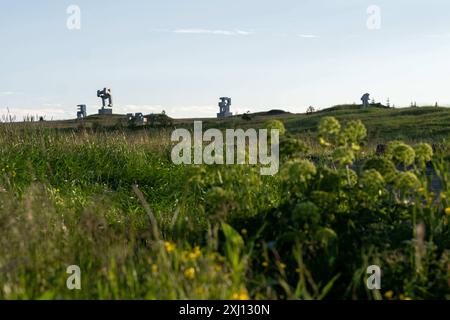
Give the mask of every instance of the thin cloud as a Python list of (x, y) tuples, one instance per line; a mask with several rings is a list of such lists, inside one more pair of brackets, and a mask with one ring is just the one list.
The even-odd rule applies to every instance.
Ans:
[(254, 33), (250, 31), (240, 30), (215, 30), (209, 29), (193, 28), (191, 29), (177, 29), (173, 31), (173, 33), (180, 34), (207, 34), (214, 35), (233, 36), (247, 36), (252, 34)]
[(246, 36), (251, 35), (254, 33), (250, 31), (237, 30), (236, 32), (238, 35), (242, 35)]
[(157, 113), (162, 112), (163, 108), (163, 106), (159, 105), (124, 105), (126, 106), (122, 106), (116, 107), (115, 106), (114, 111), (120, 114), (131, 113), (141, 112), (145, 114), (148, 113)]
[(299, 37), (303, 38), (307, 38), (311, 39), (314, 38), (318, 38), (318, 36), (313, 34), (300, 34)]
[(0, 92), (0, 96), (9, 96), (14, 94), (14, 92), (10, 91), (6, 91), (4, 92)]
[(53, 108), (53, 107), (57, 108), (62, 107), (62, 104), (58, 103), (44, 103), (43, 105), (44, 107), (48, 107)]
[(35, 117), (37, 120), (39, 116), (44, 116), (46, 120), (54, 119), (75, 118), (71, 117), (72, 113), (69, 113), (65, 110), (61, 108), (49, 108), (51, 107), (43, 108), (33, 108), (23, 107), (21, 108), (15, 107), (12, 108), (0, 109), (0, 118), (5, 118), (9, 116), (13, 117), (14, 121), (21, 121), (25, 118), (31, 116)]
[(444, 33), (446, 34), (425, 34), (425, 37), (430, 38), (446, 38), (450, 37), (450, 34), (448, 33)]

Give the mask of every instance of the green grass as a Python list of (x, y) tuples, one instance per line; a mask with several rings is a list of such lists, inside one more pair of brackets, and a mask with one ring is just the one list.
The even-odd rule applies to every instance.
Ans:
[(317, 124), (324, 115), (336, 117), (339, 121), (348, 121), (358, 119), (362, 121), (368, 129), (368, 133), (370, 140), (385, 141), (396, 139), (436, 141), (442, 138), (448, 138), (450, 135), (450, 127), (448, 124), (450, 120), (450, 108), (445, 108), (427, 107), (399, 109), (370, 108), (366, 110), (360, 110), (358, 106), (353, 108), (347, 107), (334, 110), (324, 111), (309, 115), (287, 120), (285, 122), (286, 128), (292, 132), (298, 133), (302, 133), (316, 130)]
[[(441, 108), (424, 108), (397, 110), (374, 109), (363, 111), (345, 107), (309, 115), (281, 115), (289, 134), (281, 140), (281, 166), (279, 175), (271, 177), (261, 176), (256, 166), (176, 166), (170, 161), (170, 129), (108, 130), (102, 125), (94, 130), (37, 124), (2, 124), (0, 130), (0, 299), (364, 299), (449, 299), (450, 260), (450, 184), (449, 149), (445, 142), (449, 111)], [(351, 137), (354, 131), (343, 129), (336, 135), (330, 134), (322, 119), (330, 114), (341, 120), (343, 128), (356, 126), (351, 120), (360, 119), (368, 129), (368, 139)], [(262, 127), (269, 117), (259, 116), (248, 122), (240, 119), (208, 120), (205, 126), (234, 127)], [(385, 157), (376, 157), (366, 150), (376, 142), (402, 137), (401, 131), (416, 149), (400, 144), (391, 144)], [(374, 264), (379, 265), (383, 273), (381, 291), (370, 291), (365, 287), (366, 267)], [(66, 286), (66, 268), (71, 265), (79, 265), (82, 273), (82, 290), (69, 291)], [(427, 167), (420, 156), (432, 156), (415, 145), (418, 140), (443, 143), (440, 152), (427, 159)], [(188, 122), (178, 121), (176, 126), (191, 126)], [(424, 127), (433, 135), (419, 134)], [(438, 181), (439, 189), (433, 188), (432, 179)], [(434, 168), (433, 176), (427, 175), (427, 168)], [(319, 136), (331, 145), (318, 143)]]
[[(450, 136), (450, 108), (425, 106), (413, 108), (390, 109), (375, 107), (371, 107), (363, 111), (359, 105), (343, 105), (326, 109), (310, 114), (292, 114), (288, 113), (273, 115), (266, 113), (258, 113), (252, 116), (252, 120), (248, 121), (244, 120), (240, 116), (224, 119), (205, 118), (195, 120), (203, 120), (205, 128), (261, 127), (268, 119), (282, 119), (289, 133), (296, 134), (303, 134), (314, 133), (321, 118), (325, 116), (332, 116), (343, 122), (358, 119), (362, 121), (368, 130), (368, 137), (371, 142), (384, 142), (395, 139), (414, 140), (426, 140), (434, 143)], [(126, 127), (126, 117), (122, 115), (103, 116), (97, 115), (92, 115), (82, 121), (73, 120), (59, 121), (49, 121), (42, 123), (26, 123), (26, 127), (33, 126), (73, 130), (82, 127), (90, 128), (94, 127), (109, 128)], [(195, 119), (175, 119), (173, 124), (177, 127), (190, 127)]]

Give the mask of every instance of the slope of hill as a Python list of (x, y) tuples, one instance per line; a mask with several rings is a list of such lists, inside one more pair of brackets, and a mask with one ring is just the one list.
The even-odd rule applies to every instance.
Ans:
[[(289, 133), (301, 135), (314, 133), (321, 118), (327, 116), (332, 116), (343, 122), (360, 119), (368, 129), (369, 139), (379, 141), (396, 139), (432, 141), (450, 137), (450, 108), (436, 107), (420, 107), (395, 109), (382, 106), (373, 107), (363, 110), (357, 105), (339, 105), (310, 114), (296, 114), (275, 110), (250, 114), (246, 117), (239, 115), (228, 118), (219, 119), (211, 118), (173, 119), (173, 126), (178, 127), (191, 127), (194, 120), (202, 120), (205, 128), (217, 128), (221, 129), (242, 127), (243, 128), (259, 128), (267, 121), (271, 119), (279, 119), (283, 121)], [(71, 130), (82, 127), (89, 128), (126, 128), (127, 122), (125, 115), (92, 115), (81, 121), (77, 120), (53, 121), (26, 123), (17, 123), (18, 126), (41, 126), (51, 128)]]
[(450, 108), (428, 107), (404, 108), (400, 109), (370, 108), (363, 110), (350, 106), (346, 108), (326, 110), (309, 115), (301, 115), (295, 118), (287, 119), (285, 122), (286, 128), (290, 131), (296, 133), (302, 133), (314, 131), (318, 123), (323, 116), (332, 116), (343, 122), (358, 119), (364, 123), (368, 130), (369, 138), (377, 140), (408, 139), (432, 140), (450, 137)]
[[(363, 110), (358, 105), (344, 105), (322, 110), (311, 114), (302, 114), (280, 113), (275, 115), (259, 114), (250, 115), (252, 120), (245, 120), (238, 116), (226, 119), (203, 119), (205, 123), (204, 127), (216, 127), (220, 128), (231, 127), (261, 127), (268, 119), (279, 119), (283, 121), (288, 132), (294, 134), (313, 134), (316, 130), (320, 119), (326, 116), (333, 116), (343, 123), (347, 121), (359, 119), (364, 123), (368, 131), (369, 138), (372, 140), (382, 141), (395, 139), (414, 140), (427, 140), (431, 141), (440, 139), (450, 137), (450, 108), (434, 107), (425, 107), (405, 108), (397, 109), (381, 107), (373, 107)], [(184, 119), (177, 124), (188, 123), (192, 123), (193, 119)]]

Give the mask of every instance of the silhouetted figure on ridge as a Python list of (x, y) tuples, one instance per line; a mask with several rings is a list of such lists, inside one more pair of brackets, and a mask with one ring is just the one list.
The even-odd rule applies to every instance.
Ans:
[(369, 93), (365, 93), (361, 98), (362, 104), (363, 104), (363, 108), (367, 108), (369, 105), (370, 95)]

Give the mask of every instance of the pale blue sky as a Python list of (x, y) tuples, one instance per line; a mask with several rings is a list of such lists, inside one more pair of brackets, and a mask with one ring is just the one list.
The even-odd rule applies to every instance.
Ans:
[[(398, 106), (407, 106), (411, 102), (450, 105), (450, 2), (446, 0), (214, 0), (132, 0), (128, 1), (80, 0), (67, 1), (55, 0), (26, 1), (22, 0), (0, 0), (0, 114), (6, 114), (6, 107), (21, 118), (23, 114), (45, 114), (47, 118), (74, 118), (77, 104), (88, 104), (88, 113), (95, 113), (100, 102), (95, 91), (106, 86), (112, 88), (117, 112), (158, 112), (164, 109), (173, 117), (215, 116), (219, 96), (233, 97), (232, 112), (256, 111), (279, 108), (294, 112), (303, 112), (310, 104), (321, 109), (336, 104), (358, 102), (363, 92), (370, 92), (377, 101), (385, 102), (388, 97)], [(73, 4), (81, 8), (81, 30), (67, 30), (67, 7)], [(381, 30), (369, 30), (366, 25), (369, 5), (378, 5), (381, 9)]]

